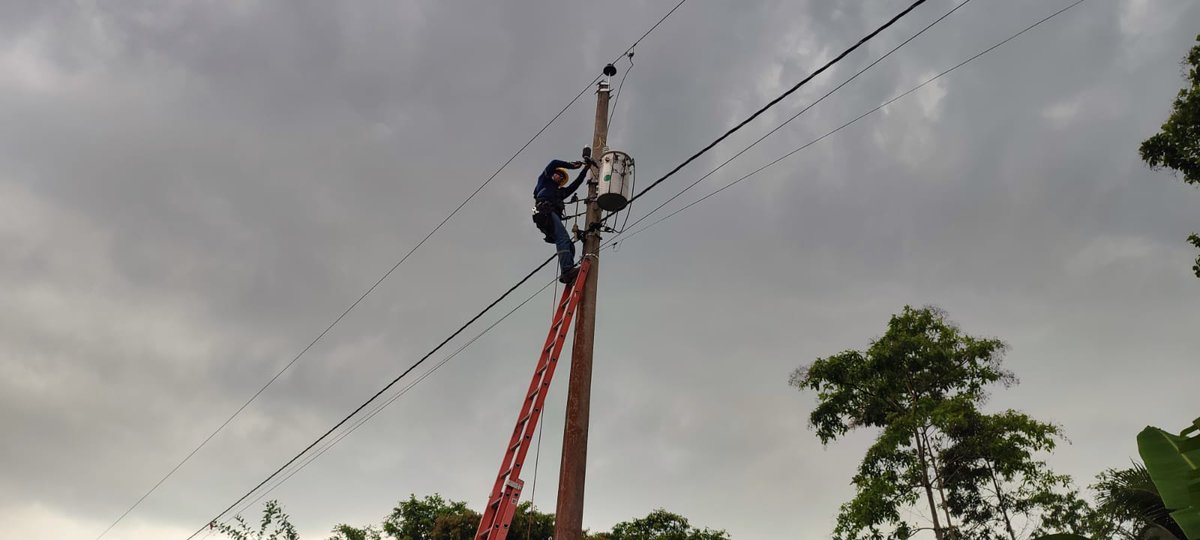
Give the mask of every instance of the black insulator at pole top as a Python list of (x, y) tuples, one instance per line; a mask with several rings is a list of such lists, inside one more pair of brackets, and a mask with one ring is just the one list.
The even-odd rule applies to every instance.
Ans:
[(603, 75), (610, 77), (614, 76), (618, 72), (614, 65), (610, 63), (605, 66), (603, 70)]

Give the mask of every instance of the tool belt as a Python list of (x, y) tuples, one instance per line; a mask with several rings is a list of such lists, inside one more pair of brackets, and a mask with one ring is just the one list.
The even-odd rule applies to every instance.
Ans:
[(566, 206), (561, 203), (557, 203), (547, 200), (535, 200), (535, 206), (533, 211), (532, 220), (540, 231), (549, 239), (553, 239), (554, 234), (553, 217), (557, 216), (559, 220), (563, 220), (563, 212)]
[(556, 215), (561, 219), (563, 219), (563, 213), (565, 209), (565, 204), (561, 201), (553, 201), (545, 199), (535, 199), (534, 213), (548, 213)]

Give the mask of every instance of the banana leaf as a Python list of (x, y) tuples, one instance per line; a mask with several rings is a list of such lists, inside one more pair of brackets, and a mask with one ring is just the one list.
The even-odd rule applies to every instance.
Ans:
[(1178, 436), (1148, 425), (1137, 437), (1139, 452), (1167, 508), (1172, 509), (1171, 517), (1179, 525), (1190, 540), (1200, 540), (1200, 417)]

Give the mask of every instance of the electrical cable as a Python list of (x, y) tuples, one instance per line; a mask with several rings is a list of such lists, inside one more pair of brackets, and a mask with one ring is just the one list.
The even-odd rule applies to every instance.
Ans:
[[(465, 343), (413, 382), (383, 403), (379, 405), (369, 414), (359, 420), (316, 453), (310, 455), (303, 462), (236, 513), (229, 516), (223, 523), (229, 523), (236, 515), (244, 513), (252, 506), (310, 464), (354, 431), (360, 427), (396, 400), (493, 329), (501, 322), (506, 319), (551, 285), (555, 286), (555, 294), (552, 300), (557, 308), (557, 279), (553, 279), (470, 340)], [(533, 271), (538, 271), (547, 266), (545, 262)], [(536, 470), (535, 472), (535, 490), (536, 488)]]
[[(631, 237), (652, 227), (710, 197), (740, 182), (798, 152), (834, 134), (868, 116), (928, 85), (944, 76), (998, 48), (1038, 26), (1054, 18), (1087, 0), (1077, 0), (1071, 4), (1034, 23), (1013, 35), (929, 79), (901, 94), (812, 141), (801, 146), (760, 168), (693, 202), (688, 205), (629, 235)], [(541, 264), (535, 271), (540, 270), (555, 257), (551, 257)], [(527, 276), (522, 282), (526, 280), (531, 276)], [(539, 292), (545, 289), (545, 285)]]
[[(579, 93), (527, 141), (456, 207), (420, 241), (352, 303), (319, 334), (214, 430), (169, 471), (96, 537), (96, 540), (100, 540), (152, 494), (237, 417), (271, 385), (322, 339), (400, 266), (421, 247), (471, 200), (568, 110), (593, 85), (601, 79), (599, 75), (581, 89)], [(627, 55), (688, 0), (680, 0), (677, 4), (628, 47), (621, 55)], [(614, 61), (619, 61), (620, 55)]]
[[(535, 292), (446, 357), (440, 361), (414, 381), (377, 406), (368, 414), (362, 417), (350, 427), (345, 430), (318, 451), (310, 455), (294, 469), (275, 483), (234, 515), (245, 513), (248, 509), (291, 478), (348, 436), (414, 387), (458, 355), (540, 294), (553, 284), (557, 288), (557, 280), (553, 279)], [(232, 519), (232, 514), (224, 523)]]
[(662, 183), (680, 170), (706, 153), (718, 144), (793, 93), (860, 47), (913, 11), (917, 7), (926, 2), (926, 0), (917, 0), (882, 25), (861, 39), (789, 89), (759, 109), (747, 118), (727, 131), (725, 133), (658, 179), (641, 192), (633, 196), (629, 202), (631, 203)]
[[(970, 2), (972, 0), (964, 0), (947, 12), (857, 72), (762, 136), (675, 194), (635, 221), (632, 226), (635, 227), (656, 212), (754, 147), (792, 122), (866, 72), (944, 20)], [(619, 232), (628, 230), (627, 225), (622, 225)], [(615, 237), (610, 243), (617, 242)]]
[(619, 241), (623, 242), (650, 228), (743, 181), (793, 155), (825, 139), (856, 123), (866, 117), (892, 104), (958, 69), (1004, 45), (1046, 22), (1077, 6), (1087, 0), (1075, 0), (1074, 2), (1029, 25), (1018, 32), (928, 79), (908, 90), (863, 113), (855, 118), (820, 136), (792, 150), (761, 167), (686, 205), (650, 224), (629, 234)]
[[(376, 399), (448, 342), (455, 337), (538, 271), (553, 260), (555, 256), (551, 256), (528, 275), (507, 291), (498, 299), (461, 327), (432, 351), (410, 367), (373, 396), (353, 411), (337, 424), (248, 492), (212, 519), (210, 523), (215, 521), (239, 504), (344, 424), (352, 417)], [(910, 6), (812, 74), (775, 99), (733, 128), (676, 167), (633, 198), (631, 202), (664, 181), (676, 172), (708, 151), (745, 125), (795, 91), (816, 76), (837, 62), (909, 13), (927, 0), (918, 0)], [(651, 32), (667, 17), (687, 0), (681, 0), (669, 13), (642, 36), (639, 41)], [(193, 534), (188, 539), (203, 531), (203, 527)]]
[(622, 75), (622, 77), (615, 94), (614, 94), (612, 106), (609, 112), (609, 116), (607, 124), (611, 131), (612, 123), (623, 87), (623, 86), (629, 73), (633, 70), (634, 64), (632, 60), (634, 53), (631, 49), (627, 56), (630, 66)]
[[(231, 509), (235, 507), (293, 463), (349, 420), (444, 346), (464, 331), (472, 324), (532, 277), (539, 271), (555, 259), (557, 255), (552, 255), (506, 291), (498, 298), (461, 326), (424, 356), (404, 371), (322, 435), (235, 502), (212, 518), (208, 523), (215, 522)], [(189, 536), (189, 540), (204, 530), (204, 526)]]

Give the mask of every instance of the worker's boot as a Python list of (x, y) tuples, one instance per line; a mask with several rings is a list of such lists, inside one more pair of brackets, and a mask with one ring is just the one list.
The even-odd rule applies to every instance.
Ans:
[(562, 273), (559, 278), (560, 283), (569, 284), (573, 282), (579, 271), (579, 266), (577, 265)]

